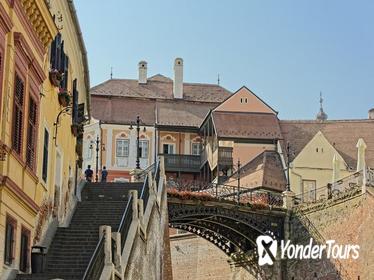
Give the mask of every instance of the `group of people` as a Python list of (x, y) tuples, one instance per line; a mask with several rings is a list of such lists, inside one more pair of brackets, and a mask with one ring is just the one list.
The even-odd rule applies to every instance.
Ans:
[[(87, 182), (92, 182), (93, 178), (93, 170), (91, 169), (91, 165), (88, 165), (88, 167), (85, 171), (85, 177)], [(103, 166), (103, 170), (101, 172), (101, 182), (105, 182), (107, 181), (108, 171), (106, 170), (106, 166)]]

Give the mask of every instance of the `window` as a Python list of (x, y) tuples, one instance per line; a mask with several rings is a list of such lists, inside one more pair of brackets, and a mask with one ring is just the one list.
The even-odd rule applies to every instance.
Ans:
[(68, 84), (68, 68), (69, 60), (67, 55), (65, 54), (64, 49), (64, 41), (62, 41), (61, 35), (62, 34), (58, 33), (55, 38), (52, 42), (51, 47), (50, 59), (51, 65), (51, 69), (58, 70), (59, 72), (64, 74), (63, 79), (60, 84), (60, 88), (65, 89), (66, 91)]
[(166, 154), (174, 154), (174, 145), (172, 144), (163, 144), (163, 153)]
[(84, 158), (88, 160), (91, 160), (92, 158), (93, 151), (93, 147), (91, 143), (91, 137), (88, 137), (86, 141), (87, 145), (84, 145)]
[(312, 180), (303, 180), (303, 201), (307, 202), (311, 202), (316, 200), (316, 181)]
[(12, 137), (12, 147), (18, 155), (21, 155), (22, 149), (22, 136), (23, 118), (23, 114), (24, 92), (24, 83), (22, 79), (16, 74), (15, 78), (14, 89), (13, 117), (12, 130), (13, 130)]
[(116, 142), (116, 165), (119, 167), (124, 167), (128, 165), (129, 147), (129, 140), (127, 139), (117, 139)]
[(148, 158), (148, 142), (150, 141), (146, 140), (140, 140), (139, 143), (139, 154), (141, 158)]
[(30, 233), (27, 229), (23, 228), (21, 234), (21, 238), (20, 257), (20, 271), (25, 272), (27, 272), (29, 265), (29, 257), (30, 249), (29, 251), (30, 241)]
[(29, 105), (28, 120), (27, 137), (26, 158), (26, 165), (32, 169), (34, 169), (35, 165), (35, 159), (36, 141), (37, 121), (37, 106), (35, 102), (32, 98), (30, 98)]
[(192, 147), (191, 152), (192, 155), (200, 155), (201, 149), (201, 144), (199, 143), (192, 143)]
[(16, 225), (16, 221), (8, 216), (6, 218), (5, 238), (4, 262), (6, 265), (10, 265), (13, 263), (14, 257), (15, 239)]
[(128, 157), (129, 155), (129, 140), (125, 139), (117, 139), (116, 142), (116, 156), (119, 157)]
[(78, 104), (79, 94), (77, 88), (77, 79), (74, 79), (73, 82), (73, 95), (72, 112), (72, 123), (74, 124), (78, 124)]
[(49, 137), (49, 133), (47, 129), (45, 129), (44, 133), (44, 137), (43, 154), (43, 160), (42, 173), (42, 177), (45, 182), (47, 181), (48, 167), (48, 153)]

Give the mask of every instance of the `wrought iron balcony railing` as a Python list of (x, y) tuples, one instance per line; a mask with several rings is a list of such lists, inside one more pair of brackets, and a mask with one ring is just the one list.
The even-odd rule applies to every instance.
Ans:
[(196, 173), (200, 171), (200, 155), (187, 155), (167, 154), (163, 154), (164, 158), (165, 167), (165, 171), (170, 172), (196, 172)]

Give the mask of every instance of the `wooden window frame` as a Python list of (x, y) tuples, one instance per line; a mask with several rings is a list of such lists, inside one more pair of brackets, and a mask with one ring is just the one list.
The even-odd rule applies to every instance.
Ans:
[[(43, 153), (42, 170), (42, 178), (45, 183), (47, 183), (48, 177), (48, 169), (49, 153), (49, 149), (50, 135), (49, 130), (45, 127), (44, 126), (43, 141)], [(46, 141), (46, 132), (48, 135), (47, 144)]]
[[(23, 272), (28, 272), (30, 267), (31, 247), (31, 232), (29, 229), (22, 225), (21, 229), (20, 244), (20, 255), (19, 266), (19, 270)], [(26, 260), (26, 266), (24, 270), (23, 271), (22, 263), (23, 259), (22, 244), (22, 236), (24, 235), (26, 236), (28, 241), (27, 245)]]
[[(14, 263), (15, 257), (16, 242), (17, 228), (17, 221), (15, 218), (8, 214), (6, 214), (5, 232), (4, 245), (4, 264), (8, 266), (10, 266)], [(7, 232), (8, 224), (12, 225), (13, 227), (13, 234), (11, 243), (10, 262), (9, 260), (9, 256), (7, 256), (7, 255), (9, 248), (7, 251)]]
[[(23, 156), (24, 124), (25, 114), (25, 106), (26, 84), (26, 80), (25, 76), (20, 73), (17, 69), (14, 77), (13, 94), (13, 102), (12, 125), (12, 149), (18, 157), (22, 160)], [(16, 95), (16, 86), (17, 78), (19, 78), (23, 84), (23, 89), (22, 104), (18, 104), (15, 97)], [(15, 144), (16, 130), (16, 105), (22, 114), (21, 119), (21, 124), (19, 125), (17, 133), (19, 133), (18, 137), (19, 137), (18, 141), (20, 142)], [(17, 144), (17, 148), (15, 145)]]
[[(36, 167), (37, 155), (37, 141), (38, 123), (38, 119), (39, 109), (37, 101), (30, 94), (28, 102), (28, 111), (26, 138), (26, 164), (29, 168), (35, 172)], [(31, 117), (31, 106), (32, 102), (34, 104), (34, 108), (33, 110), (35, 115)], [(32, 153), (31, 155), (28, 153)]]

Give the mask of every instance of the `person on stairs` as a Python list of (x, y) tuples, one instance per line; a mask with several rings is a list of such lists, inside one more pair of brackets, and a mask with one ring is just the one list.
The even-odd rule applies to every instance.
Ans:
[(88, 165), (88, 167), (85, 171), (85, 177), (87, 182), (92, 182), (93, 174), (93, 172), (91, 168), (91, 165)]
[(106, 170), (106, 166), (104, 166), (102, 171), (101, 174), (101, 182), (106, 182), (107, 180), (108, 171)]

